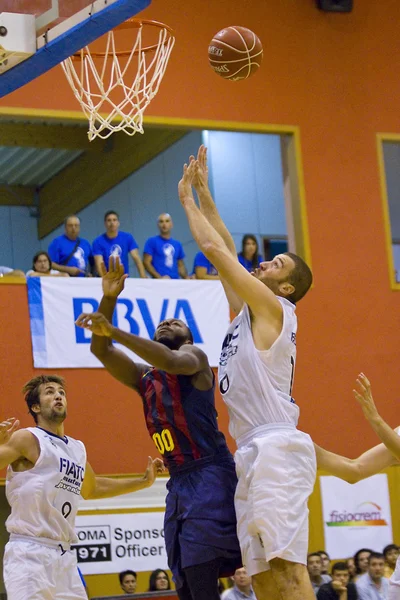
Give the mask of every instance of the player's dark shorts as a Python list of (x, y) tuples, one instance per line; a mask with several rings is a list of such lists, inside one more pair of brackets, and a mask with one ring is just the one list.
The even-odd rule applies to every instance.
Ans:
[(234, 506), (234, 497), (237, 481), (233, 457), (229, 455), (223, 457), (202, 459), (192, 462), (188, 469), (172, 475), (167, 485), (168, 493), (166, 500), (166, 508), (164, 528), (168, 561), (177, 589), (183, 585), (182, 569), (216, 559), (221, 561), (220, 577), (232, 576), (236, 569), (242, 566), (240, 548), (236, 531), (236, 518)]

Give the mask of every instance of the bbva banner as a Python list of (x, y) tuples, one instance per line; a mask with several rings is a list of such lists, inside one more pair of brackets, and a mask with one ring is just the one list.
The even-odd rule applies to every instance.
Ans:
[(78, 564), (83, 574), (99, 574), (116, 573), (133, 568), (137, 571), (151, 571), (159, 568), (168, 569), (164, 537), (164, 512), (139, 512), (116, 514), (77, 514), (75, 531), (79, 541), (74, 547), (77, 554)]
[(393, 542), (392, 531), (390, 501), (387, 474), (378, 474), (354, 484), (350, 484), (333, 476), (321, 476), (320, 481), (323, 515), (325, 542), (325, 549), (332, 559), (346, 558), (353, 555), (361, 548), (370, 548), (381, 553), (386, 545)]
[[(167, 318), (178, 318), (183, 320), (192, 331), (195, 344), (204, 350), (208, 356), (211, 366), (217, 366), (222, 343), (229, 323), (229, 307), (221, 284), (217, 281), (127, 279), (124, 290), (118, 299), (113, 321), (114, 325), (125, 331), (147, 338), (152, 339), (158, 323)], [(34, 368), (94, 368), (103, 366), (90, 352), (91, 332), (75, 326), (75, 321), (82, 312), (89, 313), (97, 310), (102, 296), (101, 280), (97, 278), (61, 278), (42, 277), (38, 278), (28, 278), (27, 283)], [(136, 361), (145, 362), (125, 348), (117, 345)]]

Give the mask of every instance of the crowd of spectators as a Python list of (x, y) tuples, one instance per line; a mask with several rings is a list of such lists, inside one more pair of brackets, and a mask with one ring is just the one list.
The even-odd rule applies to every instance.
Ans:
[[(172, 237), (173, 222), (170, 214), (164, 213), (159, 216), (157, 222), (159, 233), (145, 241), (142, 258), (137, 243), (132, 234), (120, 230), (119, 214), (112, 209), (104, 214), (104, 233), (95, 238), (92, 243), (80, 236), (81, 222), (77, 215), (69, 215), (64, 222), (64, 233), (54, 238), (49, 245), (48, 251), (38, 251), (33, 258), (32, 267), (27, 273), (5, 266), (0, 266), (0, 277), (16, 276), (21, 277), (53, 276), (76, 277), (101, 276), (111, 256), (118, 256), (126, 272), (129, 273), (129, 256), (133, 260), (140, 278), (169, 279), (191, 279), (214, 280), (218, 279), (218, 272), (202, 252), (198, 252), (195, 257), (192, 270), (189, 275), (184, 261), (185, 257), (182, 243)], [(263, 259), (259, 251), (257, 239), (253, 234), (245, 234), (242, 240), (242, 247), (238, 255), (239, 262), (249, 271), (255, 270)]]
[(349, 558), (345, 561), (335, 562), (330, 568), (330, 559), (326, 552), (322, 551), (310, 553), (307, 559), (307, 567), (313, 589), (317, 600), (388, 600), (389, 586), (389, 579), (393, 573), (400, 550), (398, 546), (393, 543), (384, 548), (382, 553), (365, 548), (358, 550), (353, 557)]

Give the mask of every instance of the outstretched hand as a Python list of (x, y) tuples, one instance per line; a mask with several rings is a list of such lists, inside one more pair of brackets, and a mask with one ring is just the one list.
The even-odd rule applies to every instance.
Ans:
[(13, 417), (7, 419), (0, 423), (0, 445), (5, 444), (8, 442), (12, 435), (18, 428), (21, 422)]
[(207, 148), (203, 145), (201, 145), (198, 151), (197, 158), (194, 165), (194, 171), (193, 186), (197, 192), (201, 187), (208, 187), (208, 177), (207, 154)]
[(128, 275), (124, 273), (124, 266), (121, 264), (119, 256), (110, 256), (109, 259), (108, 271), (107, 271), (103, 262), (101, 265), (102, 287), (104, 296), (115, 298), (123, 291), (125, 282)]
[(354, 395), (356, 399), (360, 404), (364, 414), (368, 421), (372, 421), (376, 419), (379, 415), (373, 398), (371, 389), (371, 385), (367, 377), (362, 373), (360, 373), (356, 381), (357, 388), (353, 390)]
[(102, 336), (111, 337), (112, 333), (112, 325), (107, 319), (104, 315), (98, 312), (91, 313), (82, 313), (78, 318), (75, 323), (78, 326), (90, 330), (94, 335)]
[(146, 483), (147, 483), (149, 488), (153, 484), (157, 476), (162, 473), (167, 472), (163, 462), (160, 458), (153, 459), (150, 457), (148, 457), (148, 463), (146, 471), (143, 478)]
[(181, 179), (178, 185), (178, 192), (180, 201), (183, 206), (193, 203), (195, 203), (193, 194), (192, 189), (193, 181), (195, 173), (195, 160), (194, 156), (190, 156), (189, 165), (185, 163), (183, 169), (183, 174)]

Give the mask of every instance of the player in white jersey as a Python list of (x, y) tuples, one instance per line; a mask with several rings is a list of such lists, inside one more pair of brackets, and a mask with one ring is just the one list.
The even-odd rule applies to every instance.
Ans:
[[(244, 564), (252, 577), (254, 590), (259, 600), (311, 600), (315, 599), (306, 567), (308, 539), (308, 498), (313, 489), (316, 472), (316, 459), (313, 443), (308, 435), (296, 429), (299, 413), (291, 395), (295, 364), (297, 319), (294, 305), (307, 293), (312, 281), (311, 271), (301, 258), (291, 253), (280, 254), (271, 261), (262, 262), (252, 275), (239, 264), (233, 240), (218, 213), (210, 193), (207, 180), (206, 149), (201, 147), (196, 160), (192, 156), (179, 184), (179, 195), (193, 235), (200, 248), (218, 271), (232, 309), (238, 315), (229, 328), (222, 349), (219, 373), (220, 390), (228, 407), (230, 419), (230, 431), (238, 446), (235, 458), (239, 482), (235, 499), (239, 538)], [(193, 198), (192, 185), (196, 190), (200, 205), (200, 211)]]
[(64, 423), (67, 413), (67, 403), (64, 380), (56, 375), (40, 375), (30, 380), (23, 389), (29, 410), (35, 421), (36, 427), (17, 430), (20, 422), (13, 418), (0, 422), (0, 470), (9, 464), (6, 479), (6, 495), (11, 507), (11, 513), (5, 524), (10, 536), (4, 555), (4, 579), (8, 600), (78, 600), (88, 599), (78, 573), (76, 554), (70, 546), (78, 541), (74, 530), (75, 520), (80, 498), (105, 498), (136, 491), (152, 485), (157, 471), (163, 470), (160, 458), (153, 462), (150, 457), (145, 475), (139, 479), (115, 479), (96, 476), (87, 460), (84, 443), (64, 435)]

